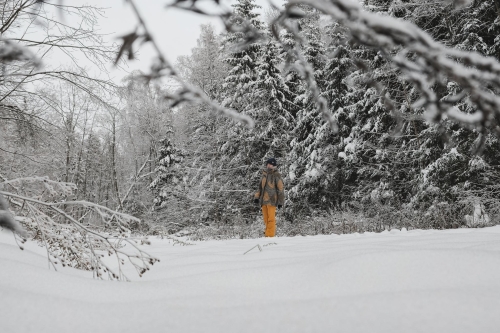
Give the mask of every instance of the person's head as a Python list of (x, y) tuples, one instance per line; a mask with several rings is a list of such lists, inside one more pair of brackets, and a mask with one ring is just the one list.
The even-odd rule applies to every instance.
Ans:
[(275, 169), (277, 165), (277, 162), (275, 158), (270, 158), (268, 159), (267, 159), (266, 163), (266, 167), (269, 169)]

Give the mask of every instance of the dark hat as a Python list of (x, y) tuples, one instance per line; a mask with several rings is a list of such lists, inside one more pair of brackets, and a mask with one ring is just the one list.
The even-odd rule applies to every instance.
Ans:
[(277, 166), (277, 162), (275, 158), (272, 157), (272, 158), (267, 159), (266, 163), (267, 164), (265, 165), (270, 164), (274, 166)]

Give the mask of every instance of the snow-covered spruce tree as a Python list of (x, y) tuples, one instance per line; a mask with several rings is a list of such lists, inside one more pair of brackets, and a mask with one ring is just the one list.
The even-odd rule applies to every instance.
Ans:
[(301, 6), (307, 16), (299, 20), (299, 26), (305, 41), (302, 46), (305, 59), (312, 67), (314, 71), (315, 80), (317, 81), (320, 86), (320, 90), (323, 82), (323, 71), (326, 59), (326, 51), (324, 39), (325, 35), (321, 32), (324, 30), (320, 26), (320, 13), (316, 10), (307, 6)]
[[(293, 92), (289, 88), (279, 68), (282, 62), (279, 49), (272, 39), (262, 45), (261, 55), (256, 61), (256, 76), (249, 86), (247, 107), (243, 112), (251, 116), (257, 123), (252, 131), (237, 125), (237, 135), (230, 137), (224, 145), (223, 152), (232, 160), (237, 162), (258, 163), (267, 156), (286, 157), (289, 139), (288, 135), (292, 128), (294, 120), (291, 110), (296, 109)], [(229, 122), (228, 126), (234, 125)]]
[[(294, 215), (310, 214), (314, 211), (323, 211), (338, 208), (342, 201), (340, 196), (344, 177), (343, 159), (339, 159), (337, 146), (340, 138), (344, 135), (350, 124), (342, 108), (347, 105), (349, 97), (349, 89), (345, 82), (353, 66), (349, 47), (342, 43), (347, 37), (339, 32), (339, 27), (335, 24), (329, 25), (324, 29), (320, 29), (320, 22), (318, 12), (308, 9), (309, 17), (300, 21), (305, 40), (304, 53), (306, 58), (313, 68), (315, 77), (322, 92), (322, 96), (327, 100), (328, 106), (339, 122), (340, 131), (336, 136), (324, 121), (321, 113), (313, 102), (310, 95), (306, 97), (304, 106), (298, 113), (294, 129), (291, 154), (293, 162), (291, 166), (289, 176), (291, 181), (290, 199), (293, 203)], [(328, 42), (328, 49), (324, 46)], [(324, 34), (319, 33), (323, 30)]]
[(251, 136), (255, 135), (255, 140), (252, 144), (257, 145), (258, 151), (256, 152), (257, 156), (267, 156), (286, 157), (288, 149), (288, 144), (290, 140), (289, 133), (293, 128), (297, 106), (295, 103), (295, 95), (288, 85), (280, 69), (283, 62), (280, 56), (280, 50), (275, 41), (269, 39), (263, 46), (263, 51), (257, 66), (257, 77), (252, 85), (253, 107), (249, 114), (256, 119), (257, 124)]
[[(248, 184), (246, 180), (246, 175), (253, 168), (254, 156), (249, 156), (245, 148), (246, 143), (244, 137), (249, 128), (224, 117), (214, 117), (210, 131), (215, 144), (204, 153), (212, 153), (208, 167), (210, 173), (204, 176), (204, 183), (210, 186), (207, 190), (203, 199), (212, 203), (207, 219), (217, 224), (224, 223), (233, 223), (236, 216), (241, 216), (241, 205), (246, 205), (250, 202)], [(232, 28), (223, 38), (222, 42), (223, 50), (223, 56), (222, 60), (228, 71), (222, 86), (215, 87), (217, 94), (217, 98), (221, 100), (223, 106), (232, 108), (245, 115), (254, 112), (253, 86), (258, 76), (257, 68), (259, 59), (262, 53), (262, 47), (258, 40), (249, 38), (249, 34), (260, 34), (264, 26), (255, 10), (260, 7), (252, 0), (239, 0), (233, 7), (233, 16), (230, 21)]]
[(155, 207), (160, 209), (169, 206), (168, 208), (173, 208), (174, 202), (178, 202), (185, 199), (185, 179), (181, 163), (182, 163), (184, 154), (181, 150), (173, 146), (170, 139), (165, 138), (160, 141), (160, 147), (158, 151), (157, 164), (155, 170), (156, 176), (152, 183), (149, 185), (150, 189), (154, 192), (155, 196), (153, 203)]
[(261, 53), (261, 44), (256, 40), (249, 40), (247, 34), (239, 30), (253, 31), (259, 32), (263, 30), (263, 23), (260, 21), (259, 14), (254, 11), (261, 6), (256, 5), (254, 0), (239, 0), (233, 5), (233, 16), (230, 23), (235, 27), (234, 32), (228, 32), (223, 41), (226, 57), (222, 60), (230, 66), (229, 73), (224, 81), (223, 88), (223, 105), (234, 108), (240, 112), (244, 111), (249, 103), (248, 93), (250, 92), (251, 83), (255, 80), (257, 61)]
[(283, 63), (281, 56), (283, 52), (274, 40), (269, 38), (261, 47), (261, 54), (256, 63), (256, 78), (250, 83), (248, 95), (249, 101), (243, 112), (251, 116), (255, 121), (255, 126), (252, 130), (239, 126), (234, 126), (228, 130), (231, 134), (221, 148), (222, 160), (225, 161), (224, 165), (236, 168), (240, 166), (250, 166), (245, 170), (235, 170), (229, 180), (224, 186), (228, 189), (247, 189), (247, 191), (231, 195), (239, 204), (239, 211), (245, 216), (254, 209), (251, 203), (251, 197), (248, 192), (254, 191), (253, 187), (248, 188), (248, 184), (256, 184), (264, 158), (273, 156), (279, 159), (280, 171), (286, 174), (290, 160), (289, 151), (289, 144), (291, 140), (291, 133), (295, 119), (294, 115), (299, 108), (295, 103), (296, 96), (283, 75), (281, 68)]
[[(296, 40), (293, 34), (287, 29), (283, 29), (279, 32), (280, 46), (279, 44), (280, 56), (284, 64), (283, 73), (286, 85), (290, 88), (293, 99), (293, 107), (290, 111), (295, 118), (297, 114), (304, 106), (306, 101), (307, 89), (304, 83), (303, 79), (294, 65), (298, 61), (297, 52), (298, 51), (302, 50), (300, 40)], [(297, 20), (293, 20), (294, 23)]]

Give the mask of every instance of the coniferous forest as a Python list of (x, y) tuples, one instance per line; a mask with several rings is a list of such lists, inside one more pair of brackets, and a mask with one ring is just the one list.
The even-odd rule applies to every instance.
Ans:
[[(389, 227), (453, 228), (493, 223), (499, 218), (499, 145), (496, 123), (482, 127), (465, 126), (448, 115), (425, 116), (426, 108), (416, 105), (421, 94), (399, 68), (395, 68), (382, 51), (356, 42), (345, 28), (309, 7), (299, 6), (306, 15), (297, 21), (300, 41), (285, 30), (280, 31), (281, 44), (273, 39), (270, 24), (274, 14), (271, 10), (263, 16), (258, 16), (255, 1), (238, 1), (233, 10), (268, 37), (264, 43), (251, 44), (244, 50), (234, 51), (234, 46), (243, 39), (239, 32), (216, 35), (210, 26), (203, 27), (198, 44), (190, 56), (180, 59), (179, 63), (187, 80), (200, 87), (221, 104), (250, 116), (256, 121), (252, 131), (227, 118), (209, 115), (201, 104), (182, 109), (187, 118), (176, 145), (186, 151), (182, 165), (182, 193), (187, 193), (185, 225), (211, 226), (215, 235), (230, 229), (236, 236), (255, 221), (255, 210), (250, 199), (265, 158), (274, 156), (278, 159), (280, 172), (284, 175), (287, 193), (286, 205), (281, 219), (283, 235), (365, 231), (381, 231)], [(451, 3), (420, 1), (364, 1), (364, 10), (412, 22), (447, 47), (498, 58), (499, 11), (494, 1), (474, 1), (467, 7), (458, 10)], [(317, 106), (303, 73), (294, 66), (298, 59), (289, 47), (300, 51), (310, 67), (320, 95), (338, 125), (338, 131), (333, 131)], [(442, 104), (463, 90), (453, 78), (443, 77), (429, 87)], [(464, 98), (455, 104), (464, 114), (473, 114), (476, 108)]]
[[(193, 240), (262, 237), (262, 216), (253, 199), (266, 159), (275, 157), (285, 185), (285, 205), (278, 213), (277, 235), (284, 236), (381, 231), (393, 228), (424, 229), (470, 228), (496, 225), (500, 220), (500, 2), (496, 0), (468, 1), (382, 0), (289, 1), (282, 7), (259, 8), (254, 0), (236, 0), (229, 14), (221, 14), (226, 30), (220, 33), (211, 25), (201, 26), (196, 48), (170, 65), (160, 52), (149, 73), (133, 72), (118, 83), (102, 76), (109, 66), (122, 66), (142, 44), (155, 42), (144, 25), (122, 38), (118, 47), (107, 43), (94, 24), (102, 9), (31, 0), (27, 1), (2, 1), (0, 28), (0, 193), (9, 201), (2, 206), (26, 232), (18, 240), (34, 239), (45, 245), (52, 260), (120, 280), (121, 272), (107, 270), (95, 248), (117, 254), (116, 238), (132, 244), (150, 234), (165, 237), (186, 236)], [(66, 67), (43, 65), (44, 57), (58, 50), (74, 61)], [(194, 0), (176, 2), (171, 6), (204, 14)], [(22, 34), (31, 21), (42, 22), (30, 28), (40, 30), (40, 40), (34, 41)], [(137, 248), (137, 254), (144, 262), (155, 263), (155, 259)], [(67, 20), (54, 21), (49, 10), (61, 11)], [(93, 67), (82, 67), (78, 57), (84, 57)], [(74, 19), (83, 23), (74, 27), (67, 22)], [(43, 28), (48, 21), (59, 29)], [(145, 272), (140, 264), (136, 264), (140, 274)]]

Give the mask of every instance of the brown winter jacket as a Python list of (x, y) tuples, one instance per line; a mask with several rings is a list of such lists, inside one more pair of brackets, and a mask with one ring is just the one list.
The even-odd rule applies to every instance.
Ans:
[(259, 200), (261, 206), (269, 204), (273, 206), (284, 205), (284, 184), (282, 178), (280, 174), (276, 169), (272, 170), (267, 169), (263, 171), (263, 172), (258, 191), (255, 194), (254, 198)]

